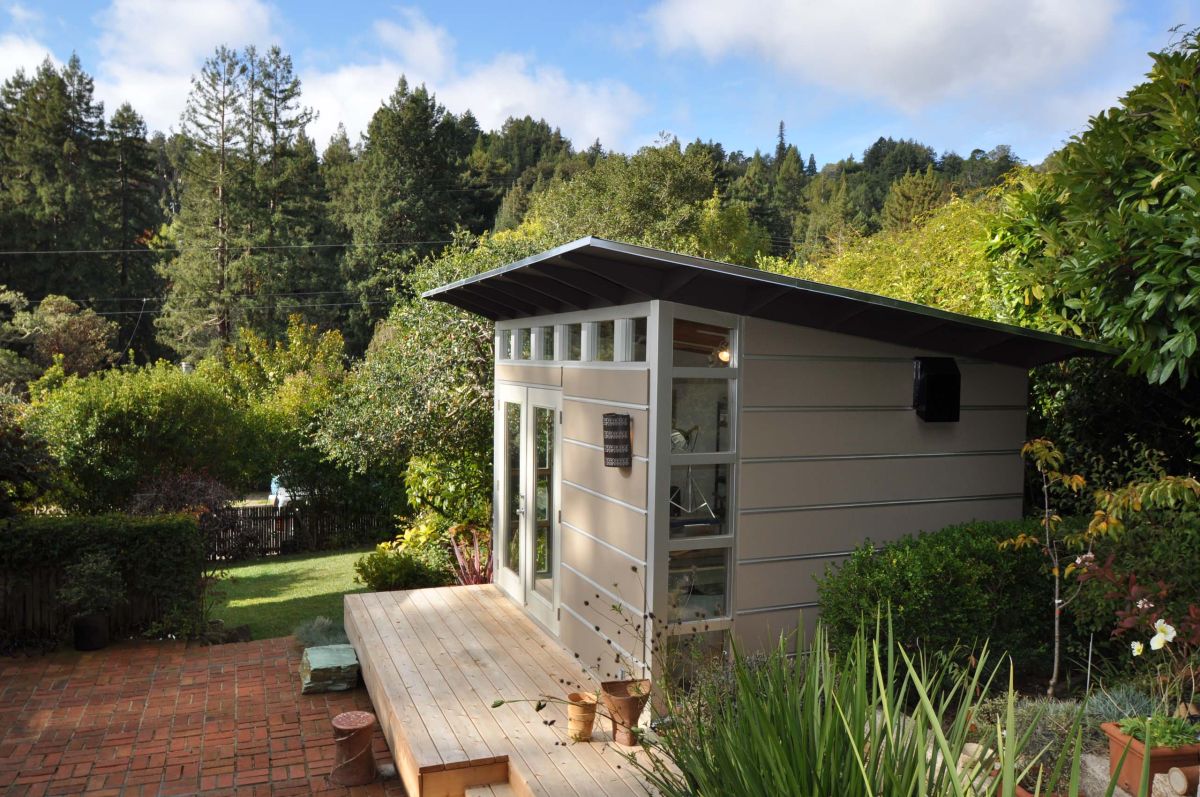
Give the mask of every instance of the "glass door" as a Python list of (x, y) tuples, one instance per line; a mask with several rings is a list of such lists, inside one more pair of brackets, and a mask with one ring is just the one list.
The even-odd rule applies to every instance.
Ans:
[(530, 613), (552, 631), (558, 631), (559, 504), (560, 500), (561, 436), (560, 428), (561, 392), (501, 384), (497, 390), (496, 433), (496, 581), (505, 591), (524, 605)]

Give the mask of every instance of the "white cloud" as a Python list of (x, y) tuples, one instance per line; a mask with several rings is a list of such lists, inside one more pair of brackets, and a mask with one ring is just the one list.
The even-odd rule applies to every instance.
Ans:
[(321, 112), (310, 132), (322, 146), (342, 121), (352, 137), (365, 129), (373, 113), (395, 88), (402, 73), (413, 84), (425, 83), (446, 107), (458, 114), (470, 108), (484, 129), (498, 127), (507, 117), (527, 115), (549, 119), (579, 146), (585, 146), (598, 137), (608, 148), (626, 145), (632, 122), (645, 108), (642, 99), (624, 83), (606, 80), (590, 82), (569, 79), (558, 67), (538, 64), (526, 55), (504, 52), (482, 63), (462, 63), (457, 56), (451, 35), (415, 10), (401, 10), (399, 20), (380, 20), (373, 28), (384, 53), (369, 62), (347, 64), (325, 72), (302, 74), (306, 100)]
[(12, 77), (19, 69), (23, 69), (28, 73), (32, 73), (49, 55), (56, 64), (49, 47), (31, 37), (10, 33), (0, 34), (0, 82)]
[(110, 112), (127, 100), (144, 116), (150, 128), (162, 130), (177, 126), (190, 88), (191, 78), (217, 46), (224, 44), (238, 49), (249, 44), (265, 45), (271, 43), (272, 17), (270, 8), (259, 0), (177, 0), (167, 3), (156, 0), (116, 0), (95, 19), (100, 31), (98, 42), (100, 61), (96, 77), (96, 91)]
[(948, 98), (979, 93), (1005, 97), (1044, 84), (1048, 78), (1083, 64), (1110, 35), (1119, 0), (859, 0), (746, 0), (737, 4), (723, 0), (662, 0), (647, 14), (662, 46), (671, 51), (694, 50), (713, 61), (735, 54), (769, 62), (806, 82), (863, 97), (880, 99), (909, 112)]
[(27, 26), (31, 26), (41, 22), (42, 18), (41, 13), (35, 11), (20, 3), (13, 2), (7, 7), (7, 11), (14, 25), (23, 27)]

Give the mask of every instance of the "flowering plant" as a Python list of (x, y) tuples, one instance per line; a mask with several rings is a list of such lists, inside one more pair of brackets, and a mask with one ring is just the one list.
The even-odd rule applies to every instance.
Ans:
[[(1156, 705), (1155, 713), (1159, 715), (1171, 714), (1173, 704), (1187, 704), (1194, 700), (1197, 683), (1196, 666), (1188, 646), (1175, 627), (1165, 619), (1152, 614), (1149, 619), (1149, 625), (1155, 633), (1146, 641), (1139, 639), (1130, 642), (1131, 655), (1136, 658), (1153, 661), (1154, 671), (1150, 679), (1151, 689)], [(1147, 612), (1153, 612), (1153, 603), (1148, 599), (1143, 599), (1138, 602), (1143, 603)], [(1174, 644), (1179, 637), (1180, 644)]]

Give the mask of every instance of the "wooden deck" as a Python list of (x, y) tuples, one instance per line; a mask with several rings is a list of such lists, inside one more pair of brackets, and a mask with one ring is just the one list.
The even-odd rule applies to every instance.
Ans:
[(495, 699), (535, 699), (540, 695), (562, 696), (580, 687), (593, 688), (570, 652), (542, 630), (493, 585), (350, 595), (345, 596), (345, 628), (358, 654), (365, 682), (409, 797), (441, 797), (445, 795), (535, 795), (607, 797), (645, 795), (647, 791), (613, 743), (605, 720), (598, 717), (592, 743), (571, 743), (566, 736), (565, 706), (553, 702), (539, 714), (528, 701), (491, 708)]

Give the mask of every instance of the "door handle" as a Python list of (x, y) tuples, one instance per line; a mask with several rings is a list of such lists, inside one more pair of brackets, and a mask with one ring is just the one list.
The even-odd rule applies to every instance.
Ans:
[(524, 515), (526, 512), (526, 507), (525, 505), (526, 501), (524, 493), (518, 496), (518, 506), (516, 510), (518, 515)]

